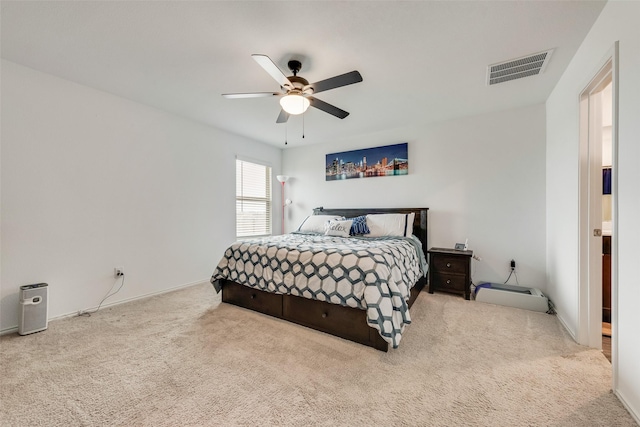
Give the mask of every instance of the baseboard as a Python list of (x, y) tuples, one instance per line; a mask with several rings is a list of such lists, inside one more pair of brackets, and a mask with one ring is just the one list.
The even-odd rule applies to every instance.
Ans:
[[(167, 293), (179, 290), (185, 288), (202, 284), (209, 283), (208, 279), (182, 284), (174, 287), (159, 291), (153, 292), (106, 304), (103, 304), (100, 309), (102, 309), (126, 303)], [(49, 321), (59, 320), (71, 317), (77, 316), (79, 312), (94, 311), (98, 306), (88, 308), (64, 314), (49, 318)], [(18, 325), (1, 330), (0, 335), (4, 335), (18, 332)]]
[(620, 401), (638, 425), (640, 425), (640, 417), (627, 402), (623, 395), (618, 391), (614, 389), (614, 394)]
[(571, 330), (568, 326), (562, 315), (556, 311), (556, 316), (564, 328), (569, 334), (573, 339), (576, 342), (578, 342), (577, 338), (574, 331)]
[(0, 331), (0, 336), (10, 334), (19, 332), (18, 331), (18, 327), (16, 326), (17, 327), (12, 327), (1, 330)]

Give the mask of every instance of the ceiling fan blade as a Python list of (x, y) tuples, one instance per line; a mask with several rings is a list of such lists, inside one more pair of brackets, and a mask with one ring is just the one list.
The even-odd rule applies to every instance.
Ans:
[(279, 96), (283, 94), (276, 92), (258, 92), (256, 93), (240, 93), (222, 94), (223, 97), (231, 99), (247, 98), (268, 97), (275, 96)]
[(349, 113), (339, 108), (318, 99), (311, 96), (307, 96), (307, 98), (310, 102), (310, 105), (321, 110), (337, 117), (343, 119), (349, 115)]
[(252, 54), (253, 59), (272, 77), (276, 80), (281, 87), (286, 87), (293, 88), (293, 85), (285, 75), (269, 57), (265, 55), (259, 54)]
[(352, 84), (364, 81), (362, 77), (358, 71), (354, 71), (347, 73), (307, 85), (313, 89), (313, 94), (328, 90)]
[(290, 114), (285, 111), (282, 109), (276, 121), (276, 123), (284, 123), (288, 121)]

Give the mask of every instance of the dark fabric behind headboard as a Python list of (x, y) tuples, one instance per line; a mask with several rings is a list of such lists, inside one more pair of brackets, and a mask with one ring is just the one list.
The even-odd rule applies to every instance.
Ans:
[(428, 249), (427, 237), (428, 213), (428, 208), (370, 208), (366, 209), (360, 208), (328, 208), (320, 207), (313, 210), (314, 215), (335, 215), (344, 216), (348, 218), (369, 214), (396, 213), (415, 213), (413, 228), (413, 233), (422, 243), (423, 250), (426, 256)]

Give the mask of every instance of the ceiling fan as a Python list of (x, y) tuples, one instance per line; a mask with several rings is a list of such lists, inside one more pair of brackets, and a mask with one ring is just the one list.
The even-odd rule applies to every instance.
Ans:
[(246, 98), (279, 96), (282, 109), (276, 121), (278, 123), (286, 123), (290, 116), (304, 113), (310, 105), (341, 119), (347, 117), (349, 113), (341, 109), (312, 96), (317, 93), (364, 81), (357, 70), (310, 84), (307, 80), (297, 75), (303, 65), (297, 60), (290, 60), (287, 65), (294, 75), (287, 77), (268, 56), (260, 54), (252, 54), (253, 59), (278, 82), (283, 92), (232, 93), (221, 95), (226, 98)]

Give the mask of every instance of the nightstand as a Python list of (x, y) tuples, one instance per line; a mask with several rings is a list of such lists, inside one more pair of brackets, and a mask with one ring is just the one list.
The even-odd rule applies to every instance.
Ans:
[(434, 293), (434, 291), (442, 291), (461, 294), (468, 300), (470, 299), (471, 271), (471, 259), (473, 255), (473, 251), (456, 250), (445, 248), (432, 248), (428, 250), (429, 256), (429, 293)]

